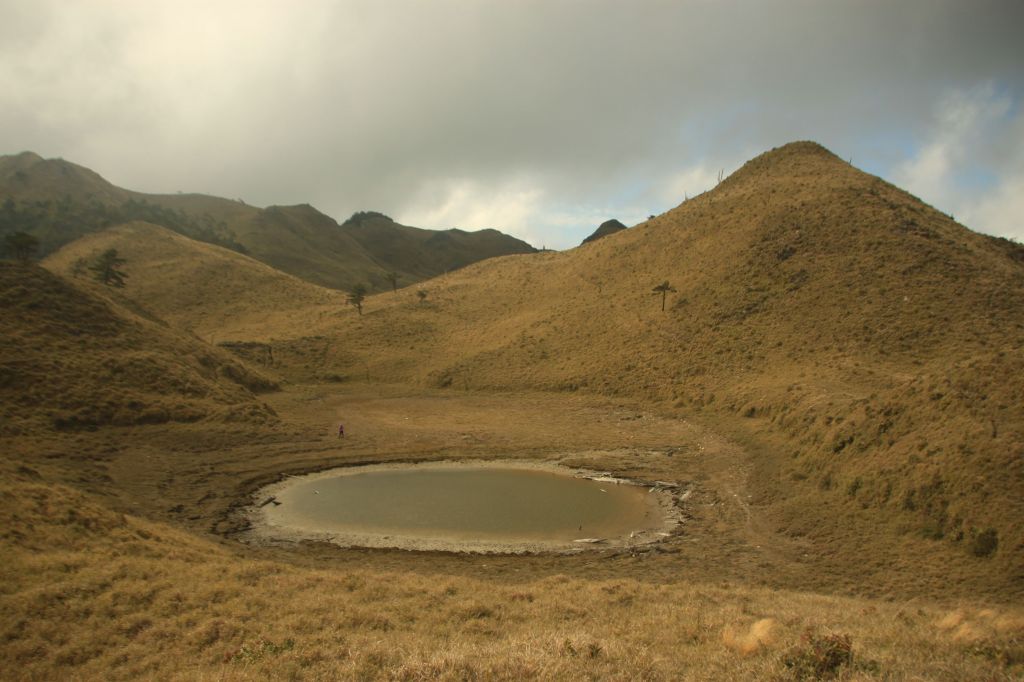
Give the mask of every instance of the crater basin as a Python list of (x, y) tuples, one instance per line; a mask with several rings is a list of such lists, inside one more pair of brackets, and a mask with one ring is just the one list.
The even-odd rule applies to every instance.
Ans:
[(660, 488), (636, 485), (629, 481), (549, 464), (513, 462), (443, 462), (412, 465), (377, 465), (341, 468), (288, 479), (260, 491), (250, 514), (253, 531), (259, 538), (277, 540), (320, 539), (347, 546), (388, 547), (428, 550), (501, 552), (576, 551), (601, 547), (639, 545), (663, 539), (679, 521), (670, 493)]

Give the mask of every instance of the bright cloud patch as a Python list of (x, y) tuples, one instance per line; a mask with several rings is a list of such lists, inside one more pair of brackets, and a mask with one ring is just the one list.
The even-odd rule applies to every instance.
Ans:
[(661, 213), (716, 186), (720, 167), (705, 160), (698, 164), (673, 173), (663, 182), (647, 184), (635, 178), (623, 180), (626, 190), (617, 195), (608, 194), (599, 202), (567, 198), (545, 189), (550, 185), (558, 186), (557, 182), (538, 177), (522, 177), (515, 180), (480, 181), (464, 179), (432, 182), (409, 207), (396, 218), (405, 224), (437, 229), (456, 227), (467, 229), (495, 228), (524, 240), (538, 248), (565, 249), (577, 246), (603, 222), (614, 218), (629, 226), (642, 222), (650, 215)]
[(700, 164), (680, 172), (671, 177), (661, 192), (663, 201), (667, 203), (675, 202), (676, 205), (688, 198), (692, 198), (712, 188), (717, 184), (718, 170), (714, 170), (705, 164)]
[(895, 168), (893, 175), (894, 182), (944, 211), (951, 213), (959, 221), (975, 230), (995, 235), (1020, 239), (1024, 238), (1024, 226), (1021, 222), (1024, 206), (1024, 113), (1015, 110), (1010, 97), (997, 91), (991, 83), (969, 90), (950, 93), (938, 104), (934, 122), (917, 154)]
[(979, 200), (968, 204), (963, 213), (963, 221), (987, 233), (1014, 239), (1024, 243), (1024, 170), (1019, 170), (1016, 174), (1005, 179), (995, 191), (988, 193)]
[(420, 203), (404, 211), (399, 220), (409, 224), (434, 229), (448, 229), (454, 227), (472, 230), (486, 228), (493, 228), (516, 236), (538, 246), (543, 235), (536, 227), (543, 214), (542, 204), (545, 194), (540, 188), (527, 183), (517, 183), (495, 188), (469, 179), (441, 183), (424, 192)]

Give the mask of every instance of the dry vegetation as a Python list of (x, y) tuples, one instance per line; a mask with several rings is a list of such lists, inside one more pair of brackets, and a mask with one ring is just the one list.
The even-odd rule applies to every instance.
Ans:
[(0, 434), (32, 433), (40, 429), (81, 430), (108, 424), (124, 425), (169, 422), (190, 422), (205, 418), (266, 421), (275, 419), (272, 410), (254, 398), (252, 391), (273, 391), (277, 385), (219, 349), (215, 349), (156, 320), (137, 315), (107, 299), (85, 292), (39, 267), (0, 263), (0, 354), (5, 359), (0, 369)]
[[(845, 679), (1014, 679), (1024, 664), (1024, 611), (967, 599), (958, 607), (923, 601), (875, 601), (759, 587), (739, 575), (731, 579), (647, 569), (658, 557), (611, 556), (587, 560), (604, 566), (592, 571), (577, 558), (420, 556), (391, 552), (345, 552), (324, 547), (318, 556), (240, 546), (117, 510), (113, 503), (53, 482), (55, 463), (6, 464), (0, 489), (4, 554), (0, 618), (6, 679), (70, 678), (103, 679), (318, 679), (357, 678), (423, 679), (620, 678), (673, 679), (810, 679), (837, 673)], [(144, 456), (129, 437), (124, 456)], [(120, 494), (134, 483), (115, 478)], [(426, 401), (390, 406), (427, 408)], [(386, 432), (371, 429), (370, 440)]]
[[(312, 284), (274, 269), (258, 261), (221, 247), (200, 243), (156, 225), (136, 222), (117, 226), (81, 238), (44, 260), (45, 267), (72, 278), (76, 263), (83, 259), (90, 262), (100, 253), (114, 247), (127, 261), (131, 287), (117, 294), (144, 305), (147, 310), (176, 327), (190, 330), (208, 342), (226, 338), (260, 340), (267, 336), (266, 317), (272, 314), (278, 325), (287, 328), (303, 328), (308, 335), (316, 332), (316, 324), (329, 315), (336, 319), (344, 304), (344, 293)], [(77, 285), (89, 288), (94, 292), (111, 293), (84, 274), (79, 275)]]
[[(715, 189), (660, 217), (569, 252), (502, 257), (429, 282), (424, 302), (411, 290), (371, 297), (361, 318), (336, 293), (305, 284), (232, 253), (141, 224), (122, 226), (71, 245), (46, 265), (65, 274), (77, 256), (113, 246), (129, 257), (129, 288), (117, 292), (34, 268), (0, 266), (0, 397), (5, 445), (0, 462), (0, 663), (10, 679), (644, 678), (649, 679), (1020, 679), (1024, 674), (1024, 505), (1023, 266), (1020, 246), (971, 233), (892, 186), (853, 169), (816, 145), (798, 142), (755, 159)], [(296, 547), (248, 545), (239, 508), (259, 486), (285, 475), (356, 462), (521, 456), (683, 483), (693, 494), (680, 501), (688, 521), (658, 548), (548, 556), (487, 556), (346, 549), (312, 543)], [(676, 289), (664, 314), (650, 288), (667, 279)], [(330, 432), (340, 417), (350, 434), (342, 444)], [(213, 349), (183, 329), (235, 350)]]
[[(339, 329), (323, 362), (334, 374), (356, 376), (365, 362), (370, 375), (393, 381), (478, 390), (536, 389), (627, 396), (708, 419), (745, 441), (764, 444), (755, 460), (755, 494), (789, 535), (834, 539), (846, 562), (855, 563), (880, 532), (956, 546), (952, 554), (990, 553), (989, 560), (966, 571), (1000, 575), (1006, 594), (1022, 595), (1024, 538), (1024, 382), (1024, 247), (973, 233), (891, 185), (856, 170), (815, 144), (797, 142), (754, 159), (714, 190), (644, 224), (566, 253), (505, 258), (478, 264), (433, 285), (429, 305), (380, 297), (367, 308), (387, 307)], [(650, 289), (667, 278), (678, 291), (665, 314)], [(827, 510), (820, 519), (808, 508)]]

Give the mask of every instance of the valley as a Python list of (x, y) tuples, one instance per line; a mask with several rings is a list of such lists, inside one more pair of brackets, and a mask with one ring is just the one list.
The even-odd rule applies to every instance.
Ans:
[[(369, 296), (357, 312), (343, 291), (275, 269), (271, 264), (142, 220), (113, 225), (69, 242), (37, 264), (11, 262), (0, 265), (3, 548), (0, 655), (20, 679), (67, 677), (121, 679), (544, 678), (816, 678), (1014, 679), (1024, 666), (1024, 501), (1024, 385), (1024, 251), (1019, 244), (974, 233), (900, 189), (859, 170), (812, 142), (796, 142), (759, 155), (713, 189), (647, 221), (567, 251), (505, 254)], [(251, 542), (245, 510), (261, 487), (289, 476), (355, 464), (460, 460), (539, 461), (674, 485), (682, 522), (662, 543), (561, 554), (493, 554), (342, 547), (323, 542)], [(126, 256), (127, 287), (112, 288), (74, 271), (77, 261), (112, 247)], [(834, 668), (814, 668), (814, 650), (838, 651)], [(395, 239), (389, 228), (361, 235), (365, 243)]]

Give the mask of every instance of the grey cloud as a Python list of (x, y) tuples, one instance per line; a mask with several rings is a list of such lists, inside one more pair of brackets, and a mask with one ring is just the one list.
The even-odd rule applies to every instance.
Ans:
[(337, 2), (204, 4), (94, 2), (71, 19), (62, 16), (63, 3), (0, 3), (8, 35), (21, 37), (4, 48), (0, 77), (0, 151), (31, 149), (85, 163), (124, 186), (153, 191), (199, 190), (263, 204), (309, 202), (338, 217), (363, 208), (398, 213), (423, 204), (439, 181), (471, 178), (484, 192), (529, 177), (562, 204), (602, 205), (625, 188), (660, 186), (667, 176), (700, 162), (722, 165), (790, 140), (809, 138), (884, 167), (900, 161), (877, 140), (893, 138), (907, 145), (945, 92), (991, 80), (1019, 99), (1022, 88), (1018, 27), (1024, 24), (1024, 5), (1017, 2), (930, 0), (911, 2), (544, 2)]

